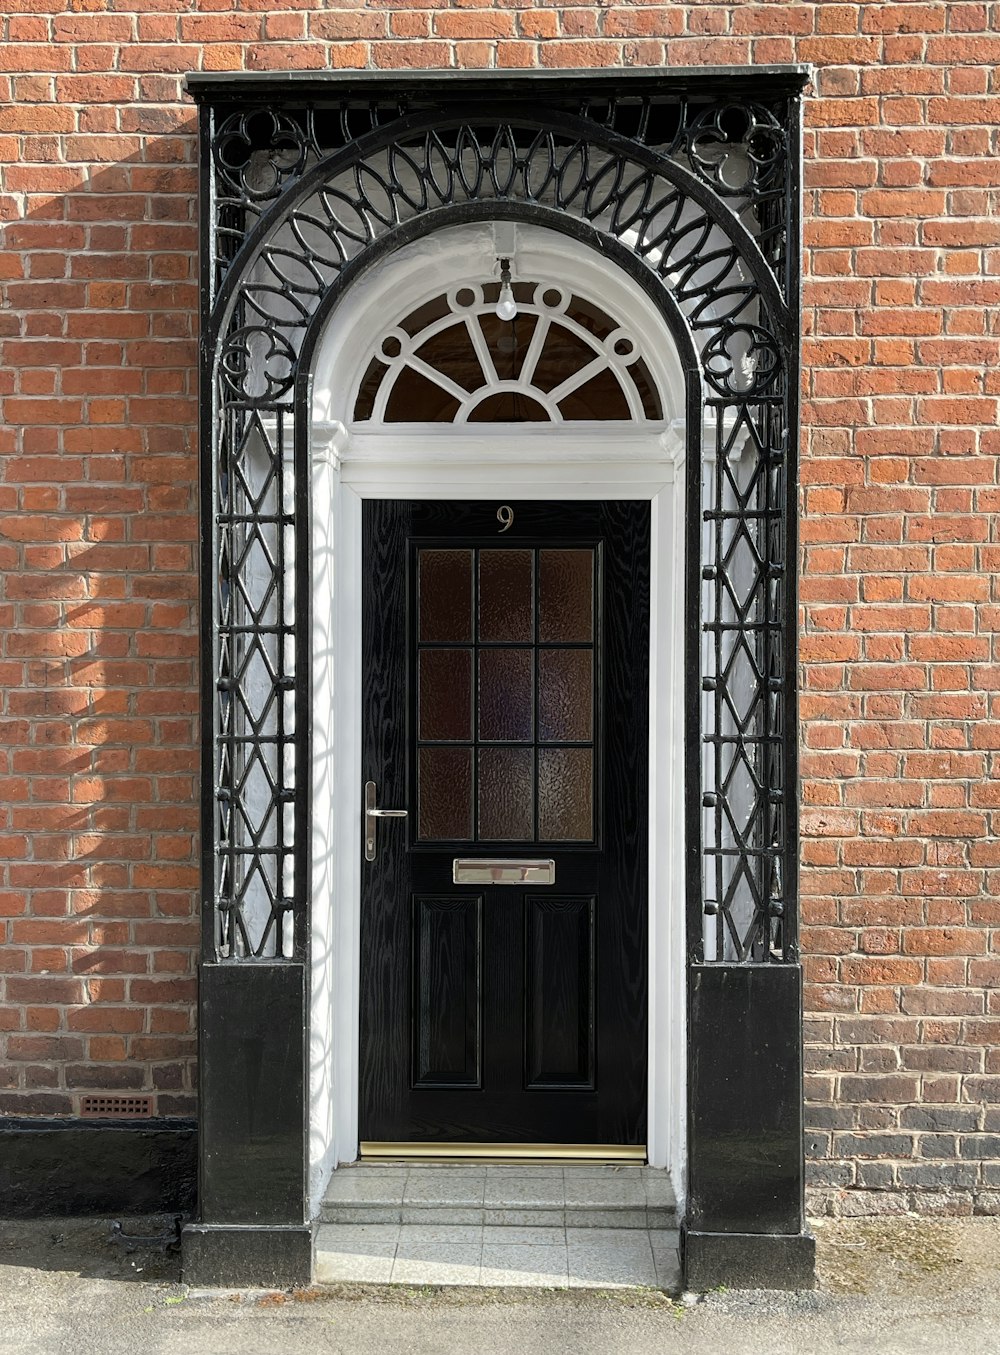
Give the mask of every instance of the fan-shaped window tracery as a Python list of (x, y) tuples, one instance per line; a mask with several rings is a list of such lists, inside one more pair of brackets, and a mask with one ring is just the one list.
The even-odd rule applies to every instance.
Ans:
[(464, 282), (414, 309), (401, 322), (385, 331), (361, 381), (354, 409), (355, 422), (442, 423), (617, 421), (635, 422), (662, 419), (662, 402), (635, 336), (597, 305), (559, 285), (522, 280), (512, 285), (518, 312), (513, 321), (501, 320), (496, 313), (500, 284)]

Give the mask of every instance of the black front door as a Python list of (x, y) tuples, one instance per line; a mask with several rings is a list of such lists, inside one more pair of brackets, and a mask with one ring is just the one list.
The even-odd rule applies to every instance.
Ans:
[[(369, 501), (364, 504), (363, 767), (369, 807), (406, 810), (406, 819), (364, 815), (362, 853), (360, 1137), (361, 1141), (642, 1145), (646, 1134), (649, 509), (646, 503), (445, 503)], [(481, 882), (521, 876), (528, 862), (529, 883)]]

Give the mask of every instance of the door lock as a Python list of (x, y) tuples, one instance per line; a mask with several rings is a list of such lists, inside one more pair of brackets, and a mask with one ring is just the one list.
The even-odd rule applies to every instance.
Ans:
[(365, 831), (365, 860), (369, 862), (374, 861), (377, 855), (377, 820), (381, 818), (406, 818), (408, 811), (404, 809), (390, 809), (380, 808), (376, 806), (377, 792), (376, 782), (368, 781), (365, 785), (364, 799)]

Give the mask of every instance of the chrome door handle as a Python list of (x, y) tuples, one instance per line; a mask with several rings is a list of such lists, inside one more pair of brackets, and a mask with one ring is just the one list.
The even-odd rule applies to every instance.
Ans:
[(364, 802), (365, 828), (365, 858), (367, 862), (375, 861), (377, 854), (377, 820), (381, 818), (407, 818), (408, 811), (404, 809), (387, 809), (376, 807), (377, 793), (376, 783), (369, 781), (365, 783)]

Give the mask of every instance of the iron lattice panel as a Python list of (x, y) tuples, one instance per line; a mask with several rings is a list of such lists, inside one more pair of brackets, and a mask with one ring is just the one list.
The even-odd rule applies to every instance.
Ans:
[(795, 960), (794, 515), (798, 337), (798, 102), (793, 92), (765, 99), (732, 93), (696, 98), (680, 93), (509, 100), (435, 98), (432, 77), (423, 93), (400, 99), (295, 97), (292, 89), (205, 104), (202, 117), (204, 212), (204, 502), (212, 511), (204, 538), (213, 663), (205, 685), (213, 716), (205, 773), (215, 792), (208, 821), (206, 953), (212, 956), (303, 955), (307, 945), (309, 782), (309, 615), (308, 373), (317, 334), (336, 299), (361, 270), (425, 230), (493, 216), (572, 228), (653, 288), (693, 374), (689, 397), (687, 739), (688, 837), (701, 871), (688, 871), (690, 955), (697, 960)]

